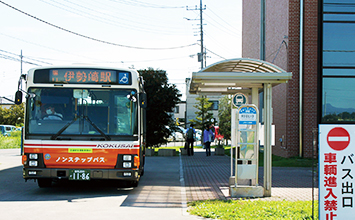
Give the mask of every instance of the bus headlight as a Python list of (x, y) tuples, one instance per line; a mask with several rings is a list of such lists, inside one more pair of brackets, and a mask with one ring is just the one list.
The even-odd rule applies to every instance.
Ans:
[(131, 162), (123, 162), (123, 168), (131, 168)]
[(29, 166), (36, 167), (38, 166), (38, 161), (34, 161), (30, 160), (29, 162)]
[(129, 172), (124, 172), (123, 175), (125, 177), (131, 177), (133, 175)]
[(132, 160), (132, 156), (130, 155), (123, 155), (123, 160), (126, 161), (131, 161)]
[(37, 171), (28, 171), (28, 174), (31, 175), (36, 175), (37, 173)]
[(38, 154), (29, 154), (29, 159), (32, 159), (37, 160), (38, 158)]

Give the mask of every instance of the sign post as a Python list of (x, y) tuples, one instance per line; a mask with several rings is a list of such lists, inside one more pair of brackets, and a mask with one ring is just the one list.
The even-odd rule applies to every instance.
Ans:
[(355, 156), (354, 158), (355, 150), (355, 125), (319, 125), (319, 165), (320, 163), (319, 172), (319, 219), (335, 220), (336, 219), (352, 219), (355, 214), (354, 204), (355, 172)]
[(239, 107), (236, 113), (236, 123), (235, 129), (236, 135), (234, 135), (236, 145), (235, 158), (235, 174), (234, 172), (235, 180), (235, 184), (232, 186), (230, 186), (230, 193), (231, 197), (263, 197), (263, 188), (260, 186), (258, 186), (258, 155), (259, 151), (258, 147), (259, 133), (259, 113), (257, 107), (254, 105), (243, 105)]

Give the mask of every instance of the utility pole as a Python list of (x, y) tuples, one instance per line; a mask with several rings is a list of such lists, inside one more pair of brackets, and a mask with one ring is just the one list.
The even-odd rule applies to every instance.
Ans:
[[(187, 5), (186, 9), (187, 7), (187, 10), (199, 10), (200, 12), (200, 42), (201, 40), (200, 47), (201, 45), (200, 53), (196, 54), (198, 55), (198, 62), (202, 63), (201, 64), (201, 69), (205, 68), (204, 67), (205, 54), (204, 50), (203, 41), (203, 15), (202, 17), (203, 10), (207, 9), (206, 8), (206, 4), (203, 8), (202, 5), (202, 0), (200, 0), (200, 6), (198, 9), (196, 5), (195, 8), (196, 9), (189, 9)], [(188, 20), (190, 20), (189, 18)]]
[(21, 52), (21, 56), (20, 54), (21, 64), (21, 76), (23, 72), (22, 63), (23, 65), (23, 60), (22, 49)]

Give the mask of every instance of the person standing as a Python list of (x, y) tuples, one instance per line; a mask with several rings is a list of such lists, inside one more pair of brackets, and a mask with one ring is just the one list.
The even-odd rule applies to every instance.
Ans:
[(214, 134), (208, 125), (207, 125), (204, 131), (203, 136), (203, 141), (205, 146), (206, 152), (206, 156), (211, 156), (211, 151), (210, 146), (212, 141), (213, 143), (214, 138)]
[(195, 138), (195, 134), (196, 132), (194, 128), (193, 129), (193, 124), (190, 124), (190, 126), (186, 131), (187, 150), (187, 154), (188, 156), (192, 156), (194, 155), (194, 151), (193, 147)]

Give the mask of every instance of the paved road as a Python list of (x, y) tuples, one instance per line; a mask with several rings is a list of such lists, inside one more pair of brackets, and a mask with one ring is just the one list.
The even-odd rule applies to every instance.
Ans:
[(0, 219), (17, 219), (22, 220), (28, 217), (32, 216), (38, 219), (89, 219), (130, 219), (128, 218), (151, 220), (167, 219), (178, 220), (182, 219), (190, 220), (202, 218), (189, 215), (186, 211), (186, 194), (181, 186), (180, 169), (180, 157), (153, 157), (147, 158), (145, 174), (142, 178), (137, 188), (120, 188), (121, 186), (110, 183), (100, 182), (76, 184), (63, 183), (57, 184), (50, 188), (38, 188), (37, 183), (30, 181), (26, 183), (22, 178), (21, 169), (21, 158), (19, 149), (12, 149), (10, 150), (0, 150)]

